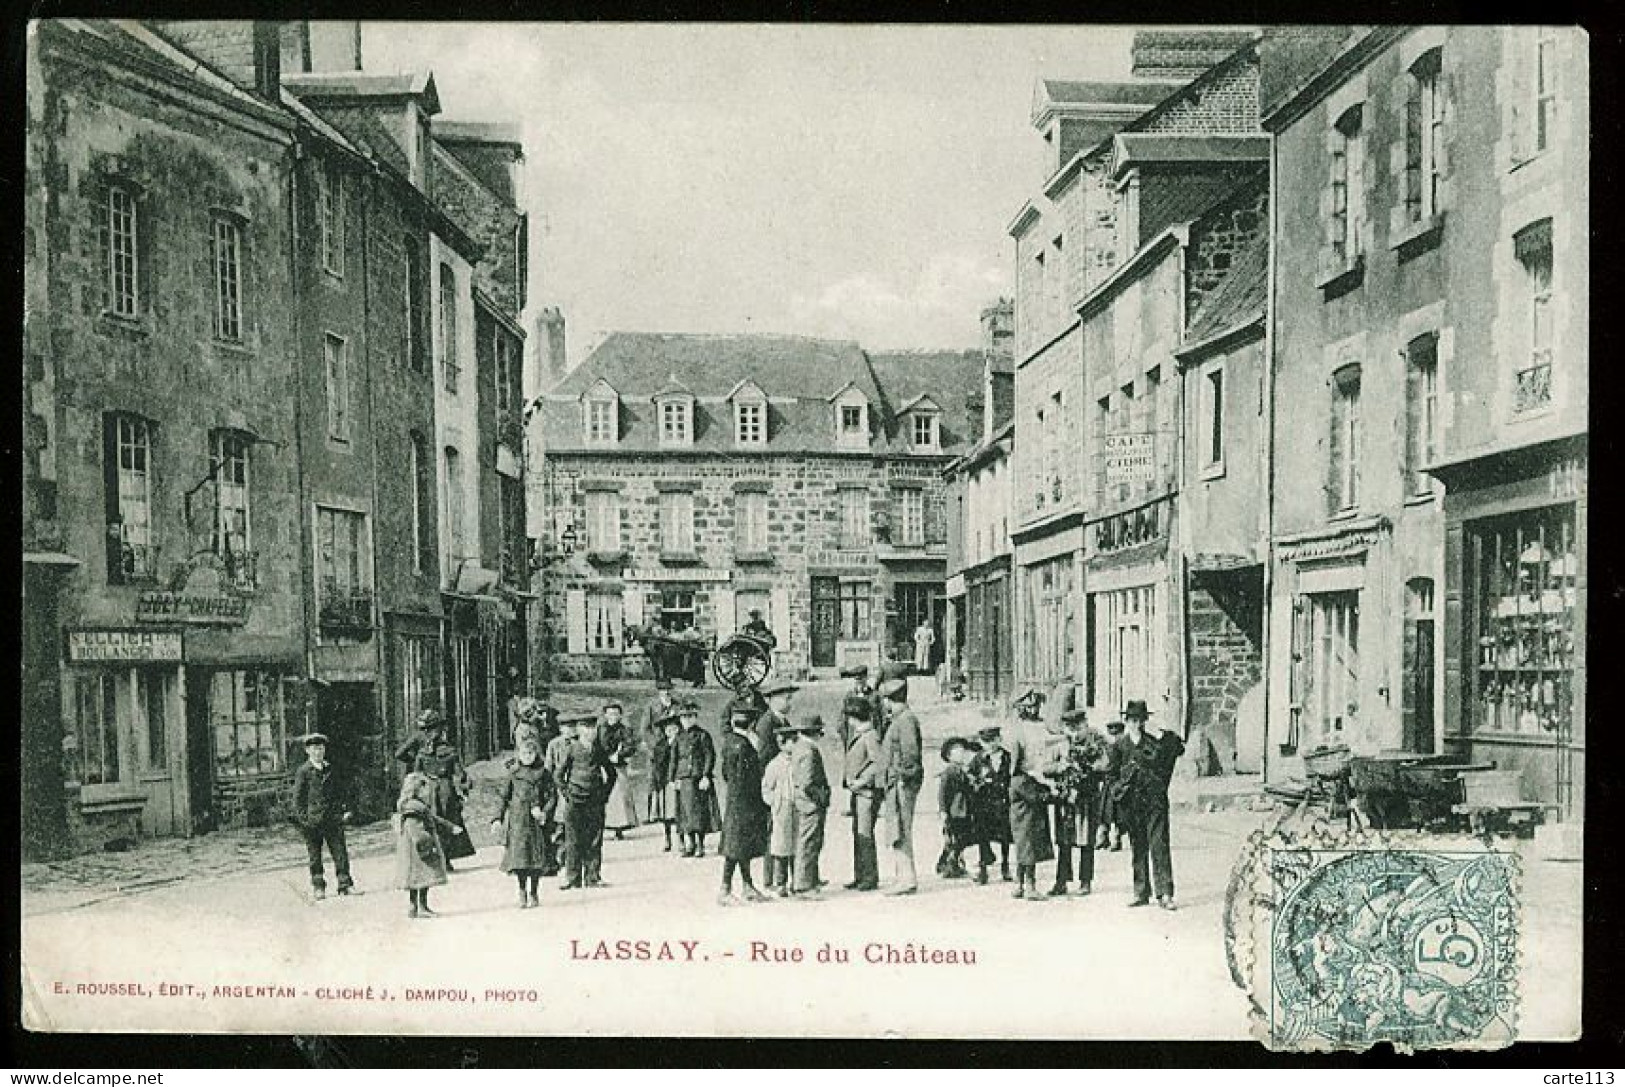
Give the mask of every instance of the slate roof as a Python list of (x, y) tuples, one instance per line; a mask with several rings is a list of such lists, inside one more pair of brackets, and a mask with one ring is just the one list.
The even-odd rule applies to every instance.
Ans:
[(431, 115), (439, 112), (440, 106), (433, 76), (429, 73), (378, 74), (361, 72), (338, 72), (334, 73), (298, 73), (283, 75), (283, 85), (301, 96), (309, 98), (357, 98), (422, 97), (424, 111)]
[(1246, 249), (1236, 256), (1224, 279), (1208, 295), (1191, 319), (1184, 339), (1186, 344), (1194, 347), (1242, 325), (1263, 314), (1267, 297), (1268, 232), (1260, 229)]
[(850, 384), (860, 390), (870, 403), (874, 434), (870, 453), (906, 452), (908, 441), (895, 407), (928, 393), (943, 409), (940, 428), (943, 453), (953, 455), (967, 449), (979, 432), (979, 416), (973, 420), (968, 401), (979, 391), (983, 361), (981, 350), (866, 354), (856, 342), (784, 335), (716, 335), (615, 332), (540, 399), (545, 441), (549, 453), (599, 451), (583, 447), (581, 396), (602, 379), (620, 397), (618, 452), (650, 452), (660, 450), (652, 396), (676, 382), (696, 396), (693, 452), (734, 452), (732, 409), (726, 398), (746, 380), (753, 381), (769, 397), (768, 453), (834, 452), (835, 433), (831, 397)]

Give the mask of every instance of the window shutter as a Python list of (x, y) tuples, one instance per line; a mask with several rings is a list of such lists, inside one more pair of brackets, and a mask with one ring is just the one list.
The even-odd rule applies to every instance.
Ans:
[(586, 595), (584, 590), (572, 589), (567, 592), (566, 599), (567, 644), (569, 654), (583, 654), (587, 652), (587, 628)]
[(1444, 679), (1442, 731), (1446, 735), (1469, 732), (1469, 726), (1465, 716), (1468, 705), (1462, 685), (1465, 678), (1462, 674), (1464, 650), (1467, 646), (1462, 595), (1462, 586), (1468, 575), (1465, 565), (1463, 526), (1459, 523), (1447, 527), (1445, 538), (1445, 586), (1442, 651), (1444, 664)]
[(1405, 152), (1404, 199), (1408, 219), (1415, 222), (1420, 216), (1422, 196), (1422, 100), (1420, 85), (1413, 76), (1406, 81), (1407, 86), (1405, 116)]
[(638, 627), (644, 623), (644, 596), (641, 589), (633, 587), (623, 588), (622, 595), (623, 621), (627, 626)]
[(1309, 713), (1311, 699), (1312, 653), (1311, 637), (1312, 633), (1311, 613), (1308, 600), (1299, 595), (1292, 602), (1292, 630), (1290, 652), (1290, 700), (1289, 715), (1284, 744), (1295, 749), (1300, 742), (1299, 729)]
[(1331, 410), (1329, 418), (1326, 490), (1329, 511), (1336, 512), (1341, 503), (1341, 472), (1343, 453), (1342, 419), (1345, 408), (1344, 401), (1334, 386), (1332, 390)]
[(1405, 374), (1405, 417), (1403, 477), (1403, 494), (1408, 496), (1414, 492), (1412, 477), (1419, 467), (1422, 457), (1421, 442), (1421, 403), (1422, 385), (1412, 352), (1408, 350), (1404, 356)]
[(715, 636), (719, 642), (733, 635), (737, 628), (735, 593), (732, 588), (717, 587), (711, 594), (715, 612)]
[(1530, 129), (1534, 114), (1528, 103), (1532, 82), (1528, 58), (1534, 47), (1526, 27), (1506, 28), (1510, 55), (1503, 71), (1508, 89), (1509, 108), (1505, 120), (1509, 126), (1508, 145), (1510, 156), (1509, 166), (1514, 166), (1529, 158), (1532, 144)]

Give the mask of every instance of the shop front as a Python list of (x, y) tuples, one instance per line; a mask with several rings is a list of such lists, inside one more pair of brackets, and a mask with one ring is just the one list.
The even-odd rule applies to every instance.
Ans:
[(1434, 472), (1446, 482), (1445, 750), (1520, 772), (1525, 797), (1546, 804), (1558, 820), (1583, 818), (1585, 770), (1585, 708), (1587, 453), (1583, 437), (1441, 467)]
[(882, 663), (889, 625), (895, 627), (896, 602), (886, 591), (881, 572), (871, 552), (830, 550), (810, 552), (808, 559), (811, 612), (810, 666), (813, 671), (831, 675), (836, 669), (862, 664), (876, 670)]
[(1011, 642), (1011, 589), (1010, 556), (1003, 555), (966, 572), (962, 622), (963, 668), (970, 697), (982, 700), (997, 700), (1012, 696), (1014, 683), (1014, 663)]
[(1073, 515), (1058, 523), (1046, 524), (1039, 530), (1014, 534), (1016, 578), (1015, 590), (1016, 674), (1018, 684), (1046, 687), (1067, 683), (1082, 683), (1085, 673), (1083, 618), (1083, 556), (1084, 534), (1081, 515)]
[(1115, 513), (1090, 524), (1091, 547), (1085, 566), (1088, 590), (1084, 625), (1085, 653), (1089, 666), (1084, 701), (1101, 723), (1119, 718), (1129, 700), (1142, 700), (1166, 727), (1184, 736), (1182, 617), (1168, 544), (1171, 529), (1172, 499), (1163, 498), (1138, 508)]

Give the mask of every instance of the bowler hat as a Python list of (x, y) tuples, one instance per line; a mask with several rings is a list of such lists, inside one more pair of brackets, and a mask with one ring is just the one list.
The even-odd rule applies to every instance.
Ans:
[(903, 702), (907, 700), (908, 694), (908, 684), (906, 679), (900, 678), (887, 679), (878, 689), (882, 698), (893, 701)]
[(303, 746), (323, 745), (327, 745), (329, 741), (327, 736), (320, 732), (311, 732), (302, 737)]
[(1132, 718), (1145, 719), (1151, 715), (1146, 702), (1141, 699), (1132, 699), (1127, 702), (1123, 711), (1123, 718)]
[(768, 684), (761, 688), (762, 697), (771, 697), (778, 694), (795, 692), (800, 689), (797, 685), (784, 680), (780, 680)]
[(785, 721), (776, 726), (775, 733), (808, 733), (815, 734), (822, 733), (824, 729), (824, 723), (821, 716), (815, 714), (797, 721)]
[(838, 671), (841, 678), (867, 678), (869, 671), (867, 665), (861, 664), (857, 664), (843, 667)]

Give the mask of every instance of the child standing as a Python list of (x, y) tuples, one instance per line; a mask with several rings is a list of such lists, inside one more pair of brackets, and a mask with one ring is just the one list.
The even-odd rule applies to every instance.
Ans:
[(766, 880), (769, 889), (779, 897), (788, 897), (791, 869), (795, 846), (794, 801), (790, 768), (792, 735), (784, 732), (776, 737), (778, 749), (764, 768), (762, 782), (762, 795), (770, 810), (771, 825)]
[(1003, 745), (1001, 728), (996, 722), (982, 728), (978, 734), (980, 751), (971, 762), (970, 770), (975, 790), (973, 805), (978, 861), (977, 884), (987, 884), (988, 870), (994, 859), (993, 843), (998, 844), (1001, 879), (1008, 883), (1011, 879), (1009, 860), (1011, 837), (1010, 810), (1011, 756)]
[(671, 852), (673, 847), (673, 829), (677, 812), (676, 785), (672, 772), (674, 745), (680, 726), (680, 716), (673, 704), (666, 713), (651, 724), (649, 734), (651, 742), (650, 787), (647, 803), (648, 821), (658, 823), (664, 828), (664, 852)]
[(396, 807), (398, 820), (396, 853), (398, 879), (409, 896), (408, 918), (431, 918), (438, 915), (429, 907), (429, 888), (447, 883), (447, 860), (441, 841), (441, 834), (456, 836), (464, 834), (463, 828), (435, 814), (436, 782), (423, 772), (411, 771), (404, 779)]
[(541, 762), (540, 752), (533, 741), (526, 739), (520, 741), (515, 761), (502, 788), (500, 815), (492, 821), (492, 831), (504, 845), (501, 869), (515, 876), (519, 892), (519, 909), (539, 906), (538, 884), (548, 864), (550, 854), (549, 827), (556, 799), (552, 778)]
[(962, 878), (967, 875), (962, 856), (963, 851), (972, 841), (974, 830), (973, 787), (968, 767), (971, 756), (979, 750), (973, 742), (955, 737), (944, 742), (941, 753), (946, 764), (939, 778), (939, 811), (943, 820), (944, 847), (936, 865), (937, 874), (944, 879)]

